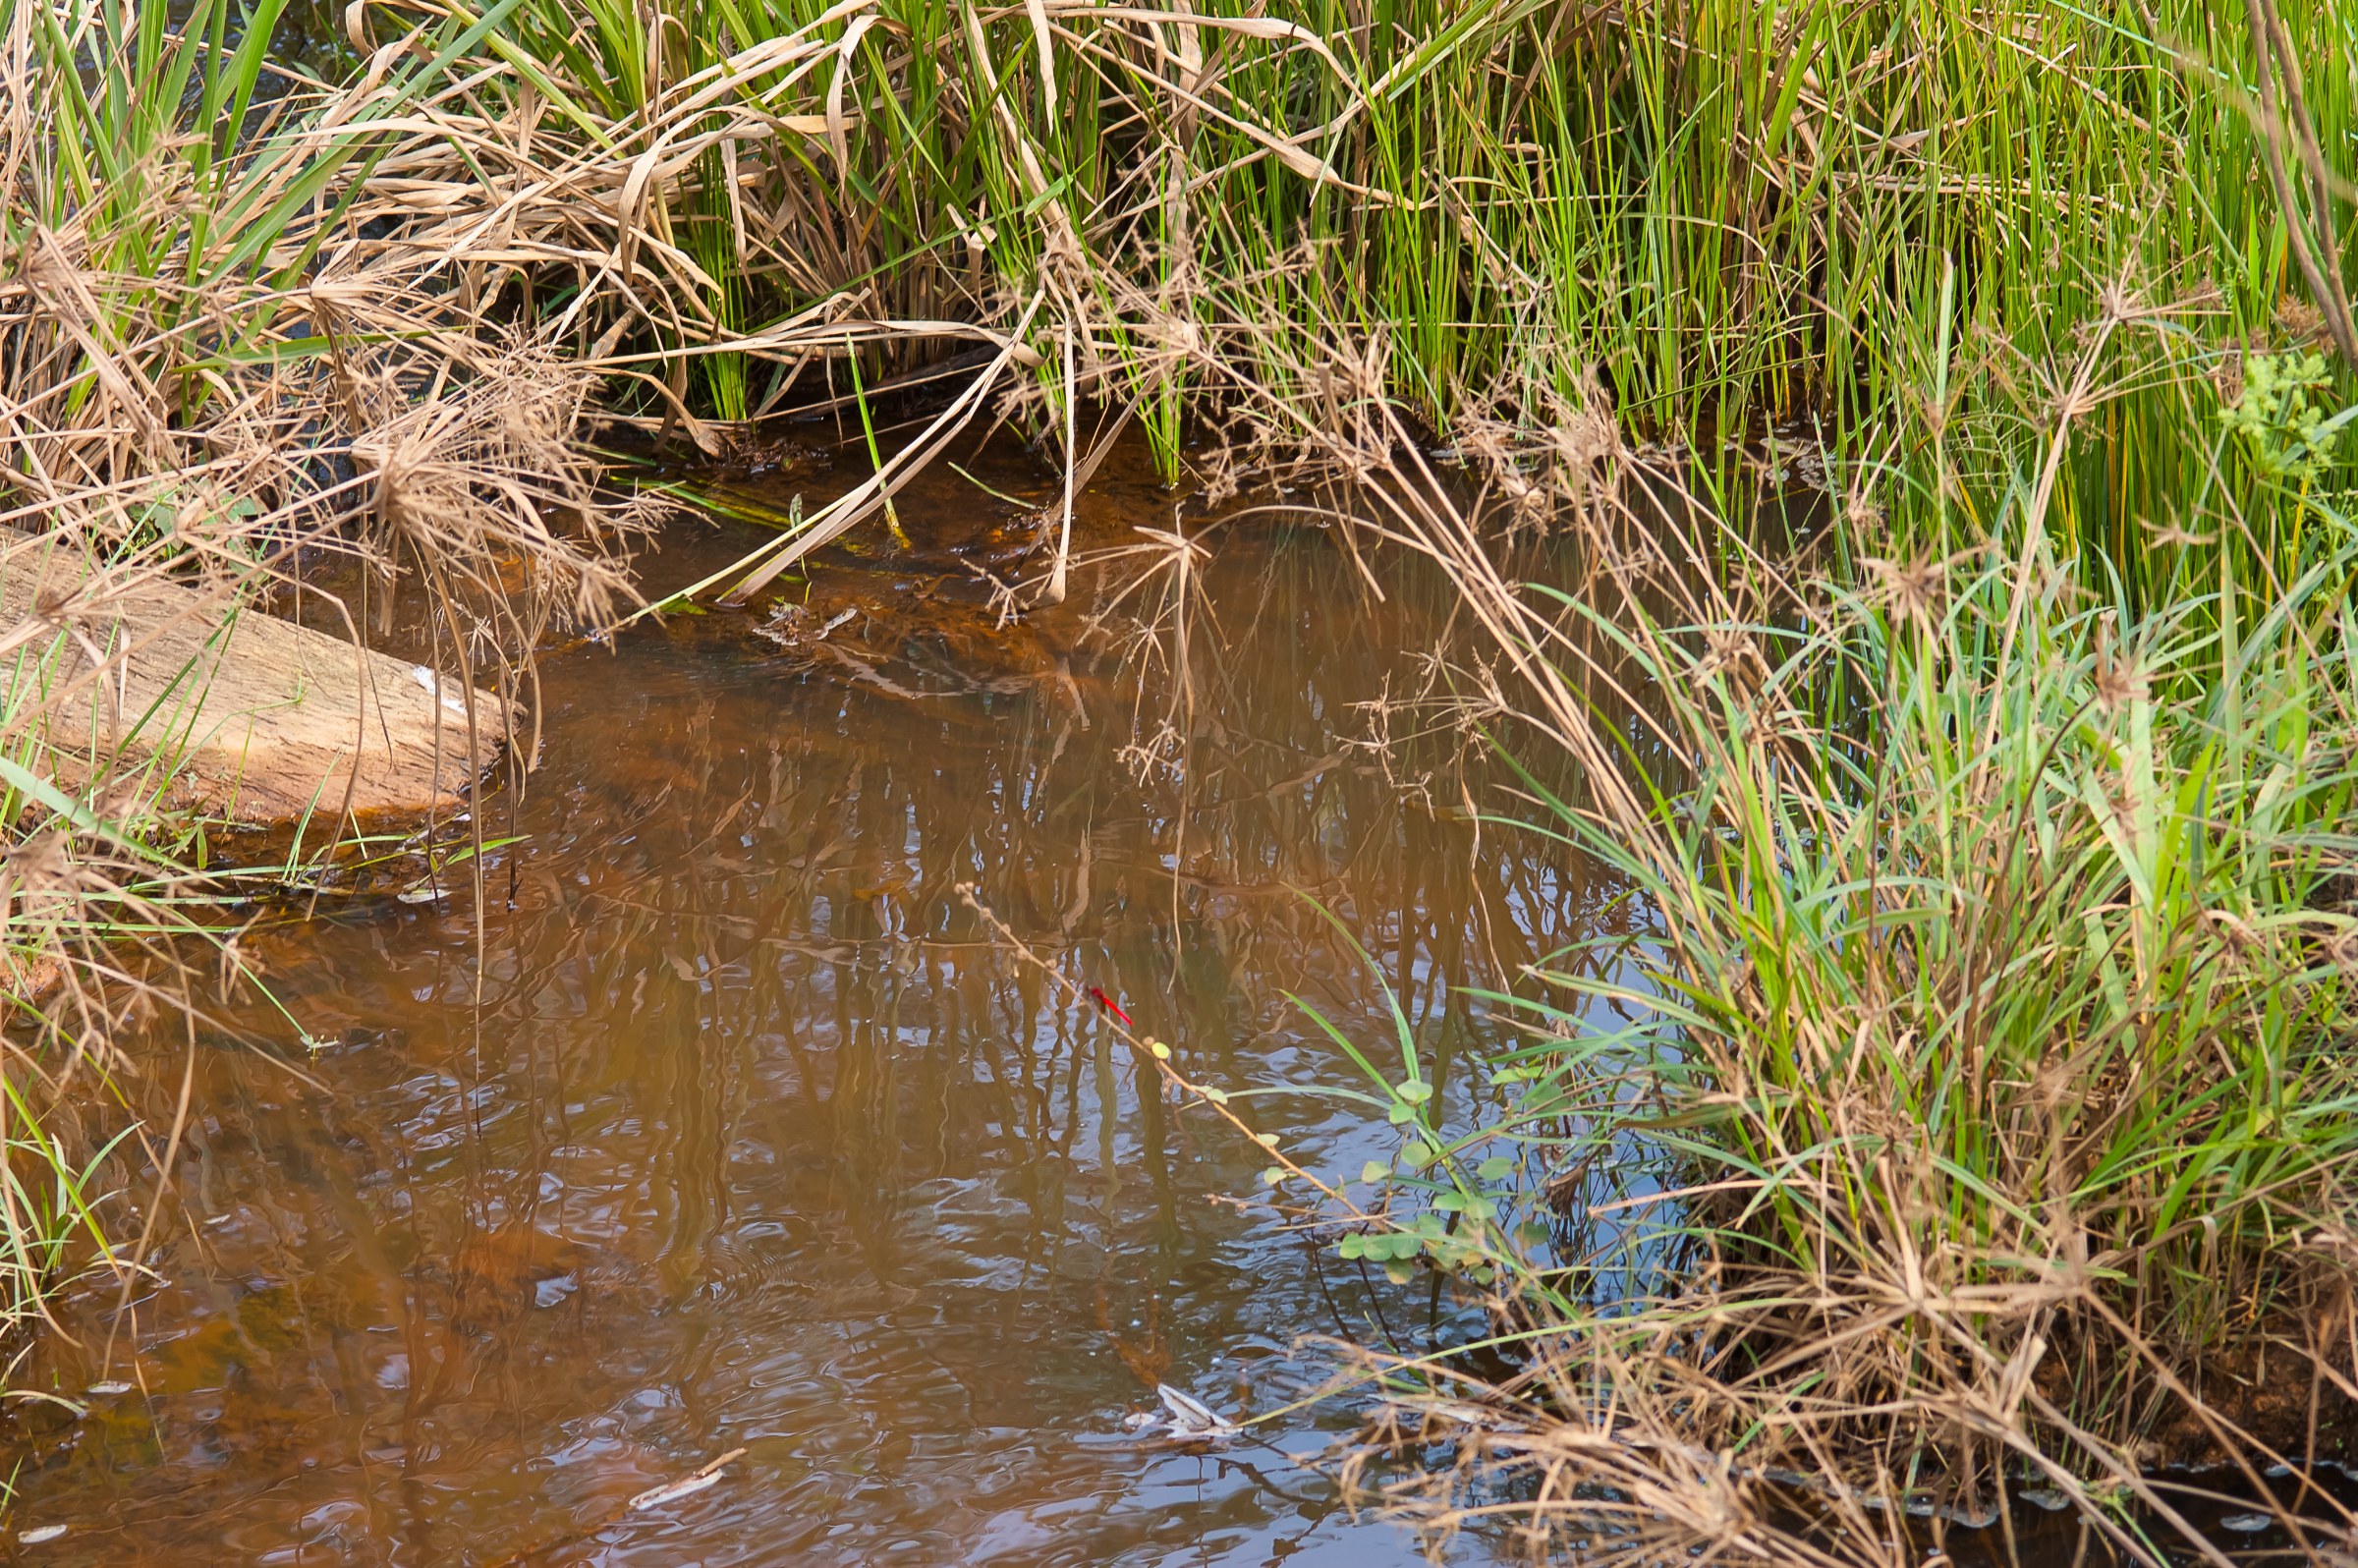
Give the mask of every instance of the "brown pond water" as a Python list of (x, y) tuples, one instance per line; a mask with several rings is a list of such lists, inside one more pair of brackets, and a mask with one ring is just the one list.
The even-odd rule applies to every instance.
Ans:
[[(1097, 556), (1068, 606), (999, 627), (988, 588), (1035, 536), (1026, 514), (943, 471), (924, 478), (901, 510), (913, 546), (857, 541), (749, 612), (680, 617), (544, 661), (542, 765), (479, 812), (504, 846), (421, 898), (417, 862), (261, 917), (247, 941), (287, 1012), (251, 993), (208, 999), (204, 1024), (125, 1042), (140, 1069), (123, 1085), (160, 1144), (189, 1083), (188, 1113), (142, 1282), (79, 1289), (10, 1380), (84, 1407), (17, 1399), (1, 1436), (12, 1484), (0, 1558), (54, 1564), (1417, 1564), (1414, 1540), (1346, 1507), (1314, 1462), (1353, 1424), (1350, 1399), (1307, 1402), (1335, 1367), (1309, 1334), (1426, 1348), (1469, 1327), (1431, 1287), (1395, 1288), (1340, 1262), (1260, 1202), (1261, 1151), (1162, 1095), (1088, 1009), (996, 946), (955, 892), (966, 881), (1065, 978), (1117, 997), (1199, 1083), (1294, 1089), (1249, 1102), (1303, 1162), (1343, 1177), (1397, 1146), (1381, 1121), (1299, 1090), (1350, 1084), (1351, 1068), (1285, 995), (1296, 992), (1381, 1060), (1393, 1030), (1377, 970), (1399, 990), (1433, 1081), (1465, 1111), (1467, 1056), (1514, 1039), (1466, 995), (1573, 941), (1615, 932), (1614, 888), (1546, 840), (1467, 819), (1515, 804), (1433, 703), (1430, 650), (1452, 647), (1448, 596), (1395, 553), (1359, 559), (1325, 529), (1264, 513), (1207, 525), (1120, 458), (1083, 503), (1081, 538)], [(1133, 1428), (1161, 1381), (1255, 1427), (1209, 1453), (1157, 1447)], [(650, 593), (696, 581), (761, 536), (684, 523), (645, 567)], [(2023, 1562), (2088, 1562), (2080, 1530), (2026, 1503), (2014, 1521)], [(2225, 1494), (2180, 1500), (2235, 1553), (2288, 1546)], [(807, 452), (739, 487), (767, 505), (843, 482)], [(1168, 547), (1136, 531), (1183, 528), (1212, 544), (1177, 614)], [(994, 488), (1039, 497), (1054, 487), (1017, 452), (970, 464)], [(155, 1170), (123, 1170), (107, 1208), (118, 1235), (137, 1235)], [(742, 1449), (711, 1485), (637, 1511), (631, 1500)], [(1956, 1568), (2001, 1559), (1995, 1531), (1945, 1536)]]
[[(1445, 1061), (1506, 1037), (1458, 992), (1589, 932), (1608, 892), (1544, 844), (1469, 826), (1449, 739), (1371, 754), (1367, 701), (1414, 691), (1447, 606), (1396, 563), (1378, 604), (1321, 529), (1247, 519), (1220, 532), (1191, 623), (1148, 644), (1120, 635), (1166, 602), (1166, 572), (1087, 638), (1080, 623), (1151, 558), (1085, 575), (1074, 605), (998, 633), (977, 574), (1021, 529), (1015, 511), (943, 473), (902, 508), (919, 551), (839, 557), (794, 610), (687, 617), (552, 656), (543, 668), (543, 758), (487, 863), (482, 906), (465, 876), (435, 902), (338, 894), (249, 938), (297, 1028), (252, 994), (216, 1002), (209, 1026), (135, 1045), (157, 1135), (187, 1061), (195, 1087), (171, 1202), (127, 1313), (113, 1284), (80, 1294), (16, 1381), (87, 1399), (88, 1414), (20, 1407), (11, 1532), (68, 1526), (25, 1559), (60, 1563), (1413, 1563), (1413, 1542), (1389, 1526), (1352, 1518), (1323, 1478), (1295, 1464), (1349, 1423), (1341, 1407), (1289, 1415), (1213, 1454), (1143, 1449), (1124, 1424), (1163, 1379), (1237, 1417), (1295, 1400), (1330, 1369), (1299, 1336), (1326, 1331), (1424, 1344), (1445, 1309), (1425, 1292), (1377, 1290), (1256, 1208), (1258, 1151), (1162, 1098), (1095, 1019), (993, 947), (952, 891), (965, 880), (1070, 977), (1115, 995), (1202, 1080), (1227, 1087), (1348, 1082), (1348, 1066), (1284, 996), (1294, 990), (1371, 1047), (1390, 1036), (1381, 990), (1352, 947), (1292, 889), (1315, 893), (1398, 982), (1425, 1048)], [(1393, 1133), (1314, 1096), (1278, 1095), (1254, 1111), (1313, 1162), (1342, 1172), (1392, 1152)], [(1087, 501), (1086, 538), (1143, 545), (1129, 526), (1172, 527), (1174, 503), (1142, 475), (1111, 475)], [(646, 568), (651, 587), (692, 581), (750, 537), (686, 528)], [(713, 1486), (630, 1514), (629, 1498), (743, 1448)], [(1039, 475), (1011, 460), (984, 476), (1039, 493)]]

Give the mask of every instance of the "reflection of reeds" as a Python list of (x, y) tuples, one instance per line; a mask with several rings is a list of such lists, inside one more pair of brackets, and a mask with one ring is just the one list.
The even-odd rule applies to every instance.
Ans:
[[(1089, 647), (1072, 656), (1089, 723), (1055, 687), (915, 706), (831, 678), (792, 679), (719, 616), (551, 663), (548, 760), (520, 811), (521, 843), (496, 855), (482, 947), (464, 917), (381, 904), (247, 938), (294, 1012), (332, 1044), (311, 1070), (333, 1092), (292, 1096), (275, 1062), (205, 1036), (180, 1189), (200, 1222), (154, 1260), (170, 1281), (140, 1315), (159, 1351), (140, 1363), (167, 1405), (154, 1463), (111, 1517), (185, 1520), (190, 1489), (252, 1529), (300, 1518), (319, 1492), (208, 1473), (216, 1432), (247, 1418), (308, 1434), (318, 1420), (397, 1423), (422, 1401), (457, 1440), (407, 1468), (318, 1477), (338, 1496), (516, 1469), (590, 1409), (660, 1378), (731, 1426), (795, 1411), (814, 1453), (859, 1455), (878, 1428), (942, 1434), (875, 1467), (895, 1505), (794, 1492), (798, 1528), (830, 1529), (846, 1561), (880, 1550), (916, 1518), (972, 1517), (936, 1484), (981, 1459), (964, 1427), (976, 1410), (1065, 1460), (1008, 1483), (1026, 1496), (1066, 1494), (1073, 1461), (1060, 1433), (1100, 1429), (1136, 1385), (1112, 1362), (1066, 1376), (1083, 1351), (1164, 1329), (1168, 1378), (1231, 1410), (1208, 1356), (1245, 1331), (1276, 1344), (1328, 1316), (1297, 1244), (1203, 1198), (1247, 1189), (1267, 1159), (1164, 1099), (1086, 1004), (998, 955), (953, 892), (970, 879), (1059, 973), (1118, 996), (1195, 1082), (1239, 1088), (1282, 1051), (1326, 1059), (1278, 995), (1297, 988), (1355, 1033), (1382, 1025), (1382, 997), (1348, 945), (1286, 885), (1316, 888), (1361, 941), (1415, 972), (1402, 993), (1428, 1066), (1457, 1095), (1474, 1020), (1449, 980), (1539, 957), (1603, 899), (1524, 839), (1476, 858), (1472, 825), (1405, 804), (1376, 768), (1336, 753), (1367, 700), (1447, 623), (1442, 585), (1380, 560), (1388, 599), (1361, 610), (1350, 569), (1312, 538), (1268, 549), (1248, 530), (1208, 564), (1210, 600), (1236, 617), (1228, 639), (1196, 638), (1198, 705), (1186, 778), (1135, 783), (1113, 760), (1135, 711), (1128, 686), (1173, 679)], [(568, 1494), (533, 1479), (501, 1497), (477, 1492), (471, 1539), (490, 1557), (566, 1530)], [(603, 1253), (558, 1311), (493, 1260), (537, 1229)], [(1314, 1101), (1236, 1100), (1294, 1150), (1354, 1130)], [(111, 1461), (84, 1443), (44, 1472), (41, 1518), (73, 1517)], [(241, 1414), (189, 1424), (179, 1396), (240, 1358)], [(285, 1041), (285, 1022), (253, 996), (207, 1006), (257, 1044)], [(141, 1112), (168, 1121), (180, 1063), (170, 1058), (130, 1091)], [(100, 1338), (46, 1346), (39, 1365), (81, 1387)], [(356, 1351), (372, 1367), (401, 1352), (420, 1369), (408, 1381), (336, 1378)], [(210, 1284), (260, 1273), (303, 1285), (226, 1300)], [(1085, 535), (1136, 515), (1084, 496)], [(784, 1395), (754, 1364), (818, 1373)], [(1328, 1283), (1348, 1313), (1365, 1311), (1349, 1273)], [(1118, 1484), (1133, 1460), (1082, 1460)], [(269, 1363), (244, 1348), (266, 1322)]]

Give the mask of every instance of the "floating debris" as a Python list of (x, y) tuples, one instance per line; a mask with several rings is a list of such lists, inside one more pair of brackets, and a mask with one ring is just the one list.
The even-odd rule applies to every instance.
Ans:
[(1235, 1435), (1240, 1428), (1189, 1394), (1166, 1383), (1156, 1383), (1156, 1393), (1169, 1414), (1167, 1425), (1175, 1435), (1194, 1440), (1219, 1440)]
[(724, 1454), (686, 1478), (650, 1488), (634, 1496), (627, 1506), (626, 1512), (641, 1512), (690, 1496), (716, 1484), (724, 1467), (745, 1454), (747, 1449), (739, 1447)]
[(131, 1382), (111, 1379), (92, 1383), (84, 1390), (88, 1395), (102, 1397), (112, 1397), (130, 1393), (134, 1390), (135, 1385)]

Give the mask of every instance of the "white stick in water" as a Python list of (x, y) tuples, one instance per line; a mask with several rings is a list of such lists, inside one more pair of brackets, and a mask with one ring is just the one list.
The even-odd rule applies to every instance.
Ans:
[(716, 1484), (724, 1467), (744, 1455), (747, 1450), (741, 1446), (720, 1456), (686, 1478), (647, 1489), (633, 1497), (626, 1508), (628, 1512), (641, 1512), (695, 1494)]

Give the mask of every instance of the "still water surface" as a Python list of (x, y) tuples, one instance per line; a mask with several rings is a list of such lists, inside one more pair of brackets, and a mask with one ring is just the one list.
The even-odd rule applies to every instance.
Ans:
[[(1296, 888), (1327, 906), (1392, 980), (1446, 1082), (1503, 1034), (1461, 994), (1595, 929), (1607, 893), (1542, 841), (1471, 826), (1461, 808), (1493, 785), (1464, 772), (1446, 736), (1379, 755), (1357, 743), (1432, 721), (1410, 699), (1445, 633), (1446, 599), (1399, 562), (1376, 568), (1383, 602), (1324, 530), (1260, 519), (1220, 529), (1184, 627), (1168, 614), (1179, 579), (1135, 527), (1172, 528), (1175, 505), (1142, 476), (1113, 475), (1086, 501), (1084, 539), (1142, 550), (1083, 576), (1075, 603), (997, 631), (982, 573), (1022, 527), (1011, 509), (945, 476), (902, 509), (920, 549), (841, 556), (785, 609), (682, 618), (546, 661), (542, 757), (484, 870), (429, 904), (339, 894), (248, 939), (313, 1049), (253, 994), (218, 1000), (191, 1049), (167, 1033), (138, 1047), (159, 1136), (186, 1059), (195, 1079), (172, 1203), (128, 1315), (112, 1284), (83, 1296), (26, 1374), (66, 1394), (122, 1379), (79, 1420), (43, 1407), (20, 1413), (14, 1528), (70, 1527), (25, 1558), (59, 1563), (1406, 1564), (1421, 1560), (1404, 1534), (1349, 1513), (1321, 1476), (1296, 1465), (1350, 1424), (1345, 1405), (1288, 1414), (1213, 1454), (1146, 1448), (1124, 1424), (1167, 1380), (1235, 1418), (1297, 1400), (1331, 1370), (1306, 1333), (1425, 1343), (1438, 1310), (1423, 1291), (1378, 1292), (1256, 1205), (1258, 1152), (1161, 1095), (1094, 1016), (992, 945), (954, 890), (966, 881), (1065, 975), (1116, 996), (1197, 1080), (1226, 1086), (1345, 1084), (1350, 1069), (1284, 995), (1295, 991), (1372, 1047), (1391, 1035), (1376, 977)], [(1330, 1172), (1391, 1153), (1392, 1134), (1313, 1095), (1258, 1099), (1254, 1115)], [(646, 569), (651, 589), (690, 581), (747, 537), (680, 530)], [(626, 1513), (629, 1498), (741, 1448), (716, 1484), (662, 1507)], [(1004, 464), (993, 483), (1039, 488), (1036, 473)]]

